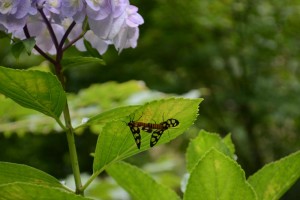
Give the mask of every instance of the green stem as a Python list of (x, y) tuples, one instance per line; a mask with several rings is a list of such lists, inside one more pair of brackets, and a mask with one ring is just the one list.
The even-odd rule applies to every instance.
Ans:
[[(76, 194), (84, 195), (84, 190), (82, 190), (82, 186), (80, 174), (80, 170), (79, 166), (78, 159), (75, 142), (74, 131), (73, 127), (72, 127), (70, 114), (68, 105), (67, 101), (65, 107), (63, 111), (66, 129), (67, 140), (69, 149), (71, 163), (75, 182), (76, 190)], [(61, 83), (64, 89), (65, 89), (65, 81), (64, 77), (62, 73), (62, 67), (59, 61), (55, 66), (57, 76)], [(58, 58), (62, 58), (62, 55), (58, 55)], [(62, 53), (62, 50), (57, 52)]]
[[(68, 102), (66, 101), (65, 107), (63, 111), (65, 123), (65, 127), (58, 118), (57, 121), (61, 127), (65, 130), (67, 136), (68, 148), (69, 146), (70, 159), (74, 176), (76, 189), (76, 194), (84, 195), (84, 191), (82, 188), (78, 159), (75, 142), (74, 131), (71, 122), (70, 112), (69, 111)], [(75, 22), (70, 26), (68, 30), (65, 34), (60, 44), (58, 42), (57, 38), (49, 20), (48, 19), (42, 9), (38, 9), (47, 27), (57, 51), (56, 59), (55, 60), (50, 57), (40, 49), (36, 45), (35, 47), (42, 55), (54, 65), (56, 75), (61, 83), (64, 90), (66, 90), (66, 84), (64, 76), (62, 70), (61, 61), (63, 57), (63, 43), (66, 41), (67, 37), (75, 25)], [(25, 27), (24, 31), (27, 38), (30, 37), (27, 27)]]
[(75, 142), (74, 133), (73, 129), (71, 125), (71, 121), (69, 111), (68, 105), (67, 102), (65, 108), (63, 112), (64, 113), (64, 117), (67, 129), (66, 132), (67, 136), (68, 148), (69, 146), (70, 159), (74, 176), (76, 189), (76, 194), (80, 194), (83, 195), (82, 184), (81, 182), (80, 171), (77, 154)]
[(92, 182), (103, 170), (104, 168), (101, 169), (97, 171), (97, 172), (92, 174), (92, 175), (83, 186), (82, 188), (83, 192)]
[(55, 119), (56, 121), (62, 129), (64, 131), (66, 131), (66, 127), (64, 125), (60, 120), (61, 119)]

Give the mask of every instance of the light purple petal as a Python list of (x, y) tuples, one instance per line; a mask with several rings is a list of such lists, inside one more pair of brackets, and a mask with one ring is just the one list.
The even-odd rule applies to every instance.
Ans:
[(61, 0), (47, 0), (45, 4), (44, 3), (44, 8), (48, 10), (53, 13), (58, 14), (60, 14), (61, 4)]
[(84, 44), (84, 41), (85, 40), (81, 39), (79, 40), (75, 43), (75, 47), (80, 51), (87, 51)]
[(112, 0), (103, 0), (103, 2), (99, 6), (99, 10), (96, 10), (91, 7), (88, 5), (86, 9), (87, 15), (90, 18), (94, 20), (101, 20), (105, 18), (113, 12), (113, 8), (110, 1)]
[(24, 0), (22, 1), (21, 1), (18, 5), (16, 14), (14, 16), (19, 19), (24, 18), (27, 14), (28, 16), (28, 14), (30, 10), (31, 4), (30, 0)]
[(89, 18), (88, 20), (90, 28), (94, 33), (96, 35), (101, 38), (107, 38), (110, 32), (112, 25), (113, 21), (113, 17), (111, 14), (110, 16), (102, 20), (94, 20)]
[(142, 16), (137, 13), (134, 14), (129, 16), (126, 21), (126, 24), (131, 27), (136, 27), (144, 23), (144, 21), (142, 17)]
[(71, 17), (76, 18), (76, 21), (78, 21), (82, 22), (86, 14), (84, 5), (83, 0), (63, 0), (62, 3), (61, 12), (64, 17)]
[(94, 47), (102, 56), (105, 53), (108, 47), (108, 43), (95, 35), (92, 31), (87, 31), (87, 32), (84, 37), (87, 41), (89, 41), (93, 48)]
[(114, 18), (116, 18), (123, 14), (124, 11), (125, 13), (125, 9), (129, 6), (129, 1), (127, 0), (114, 0), (116, 1), (112, 1), (114, 16)]

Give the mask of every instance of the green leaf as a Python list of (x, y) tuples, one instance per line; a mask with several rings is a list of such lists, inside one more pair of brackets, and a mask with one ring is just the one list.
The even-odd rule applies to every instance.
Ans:
[(235, 153), (235, 147), (231, 138), (231, 134), (230, 133), (226, 135), (223, 139), (223, 141), (225, 144), (229, 149), (231, 154), (234, 155)]
[(253, 175), (249, 177), (248, 181), (252, 185), (255, 190), (257, 194), (259, 199), (268, 200), (280, 199), (281, 196), (299, 179), (300, 175), (300, 151), (292, 154), (278, 161), (269, 164), (265, 166)]
[(12, 183), (10, 184), (0, 185), (0, 195), (1, 193), (0, 199), (11, 200), (34, 200), (38, 199), (49, 200), (85, 200), (89, 199), (66, 191), (58, 188), (49, 187), (41, 185), (38, 185), (26, 183)]
[(28, 55), (31, 55), (32, 50), (34, 47), (36, 43), (35, 39), (32, 37), (27, 39), (26, 39), (22, 41), (25, 49)]
[(94, 173), (99, 173), (104, 170), (105, 166), (113, 162), (118, 161), (150, 148), (150, 142), (151, 134), (141, 131), (141, 149), (138, 149), (127, 123), (132, 120), (137, 120), (141, 122), (154, 123), (159, 123), (170, 118), (176, 118), (179, 122), (178, 127), (170, 128), (164, 132), (159, 141), (158, 144), (165, 143), (175, 138), (181, 134), (192, 125), (197, 116), (199, 103), (203, 100), (201, 99), (192, 99), (174, 98), (150, 102), (140, 107), (132, 114), (128, 113), (128, 117), (120, 120), (107, 123), (103, 128), (98, 138), (95, 152), (95, 156), (93, 165)]
[(58, 119), (65, 105), (66, 101), (66, 96), (64, 91), (59, 81), (54, 75), (50, 73), (32, 70), (19, 70), (0, 67), (0, 93), (1, 93), (10, 98), (22, 106), (28, 108), (33, 109), (52, 117)]
[(187, 163), (187, 169), (190, 173), (194, 167), (205, 153), (206, 153), (213, 148), (214, 148), (222, 152), (230, 157), (234, 157), (230, 149), (233, 147), (228, 147), (219, 135), (215, 133), (210, 133), (203, 130), (201, 130), (196, 138), (192, 140), (189, 144), (186, 155)]
[(12, 54), (13, 54), (15, 58), (19, 58), (20, 54), (25, 50), (26, 50), (27, 54), (30, 55), (32, 51), (33, 47), (34, 49), (35, 43), (36, 43), (34, 38), (30, 38), (22, 40), (21, 40), (14, 43), (13, 42), (12, 49)]
[(3, 31), (0, 30), (0, 39), (5, 38), (9, 38), (8, 34)]
[(79, 128), (97, 124), (104, 124), (111, 121), (126, 117), (130, 113), (134, 112), (136, 109), (140, 107), (141, 106), (126, 106), (122, 107), (119, 107), (99, 114), (93, 117), (92, 117), (85, 123), (76, 128), (76, 129)]
[(12, 163), (4, 162), (0, 162), (0, 185), (17, 182), (24, 182), (33, 184), (37, 184), (47, 186), (62, 188), (64, 188), (64, 186), (56, 179), (50, 175), (44, 172), (26, 165)]
[(11, 48), (13, 56), (14, 56), (17, 60), (23, 51), (24, 51), (25, 47), (22, 41), (18, 41), (12, 44), (12, 48)]
[(64, 69), (65, 70), (72, 67), (84, 66), (94, 64), (101, 65), (105, 65), (105, 64), (104, 60), (96, 57), (86, 57), (79, 56), (75, 57), (68, 57), (63, 59), (62, 61), (62, 65)]
[(113, 177), (118, 183), (122, 187), (129, 192), (133, 199), (142, 200), (173, 200), (180, 199), (178, 195), (172, 190), (158, 183), (146, 173), (140, 169), (134, 166), (124, 162), (117, 162), (112, 165), (106, 169), (109, 175)]
[(213, 200), (217, 199), (222, 200), (253, 200), (257, 199), (256, 195), (253, 189), (250, 184), (246, 181), (244, 172), (236, 162), (214, 148), (213, 148), (207, 153), (203, 157), (194, 168), (190, 175), (184, 197), (185, 200)]

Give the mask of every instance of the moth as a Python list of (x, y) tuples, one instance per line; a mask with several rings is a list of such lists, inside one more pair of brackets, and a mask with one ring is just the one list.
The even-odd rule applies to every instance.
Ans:
[(150, 146), (151, 147), (153, 147), (158, 142), (165, 130), (169, 129), (171, 127), (175, 127), (179, 125), (179, 121), (177, 119), (171, 118), (158, 124), (156, 123), (148, 123), (136, 121), (131, 120), (131, 121), (127, 123), (132, 133), (135, 140), (136, 146), (137, 144), (138, 149), (140, 149), (141, 141), (140, 129), (141, 129), (146, 132), (151, 133)]

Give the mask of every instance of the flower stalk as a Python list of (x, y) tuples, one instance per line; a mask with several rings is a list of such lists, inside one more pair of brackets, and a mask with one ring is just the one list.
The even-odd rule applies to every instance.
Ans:
[[(72, 126), (70, 114), (68, 104), (66, 101), (65, 106), (63, 112), (65, 123), (64, 129), (66, 133), (68, 146), (69, 149), (70, 159), (71, 164), (75, 182), (76, 189), (75, 192), (77, 194), (83, 195), (82, 184), (80, 175), (80, 171), (77, 153), (76, 147), (75, 140), (74, 130)], [(57, 54), (55, 59), (51, 58), (37, 45), (34, 47), (42, 56), (53, 64), (55, 69), (55, 74), (58, 78), (61, 83), (65, 91), (66, 88), (65, 78), (62, 71), (61, 61), (63, 57), (63, 45), (68, 35), (71, 31), (75, 24), (75, 22), (71, 24), (68, 30), (65, 34), (59, 45), (56, 36), (52, 27), (45, 15), (43, 19), (47, 25), (47, 28), (52, 39), (55, 44)], [(29, 38), (30, 36), (27, 27), (25, 27), (24, 30), (26, 37)], [(41, 9), (40, 12), (43, 16), (43, 12)]]

